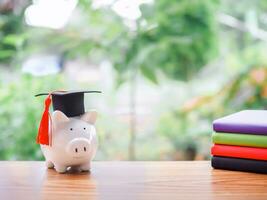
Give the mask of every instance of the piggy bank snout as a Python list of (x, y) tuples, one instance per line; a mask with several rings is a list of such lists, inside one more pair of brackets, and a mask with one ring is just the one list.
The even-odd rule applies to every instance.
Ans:
[(78, 138), (71, 140), (68, 144), (66, 149), (68, 154), (74, 157), (81, 157), (85, 156), (89, 154), (90, 142), (88, 139), (82, 138)]

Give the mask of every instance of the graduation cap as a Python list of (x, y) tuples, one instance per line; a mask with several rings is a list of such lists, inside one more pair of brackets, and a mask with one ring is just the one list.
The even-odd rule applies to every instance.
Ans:
[(41, 93), (34, 96), (36, 97), (45, 95), (47, 96), (45, 100), (45, 106), (41, 121), (39, 126), (38, 135), (35, 141), (39, 144), (43, 144), (47, 145), (51, 144), (51, 140), (49, 138), (49, 133), (51, 133), (51, 119), (49, 111), (49, 109), (52, 101), (53, 106), (53, 110), (58, 110), (62, 112), (68, 117), (74, 117), (79, 116), (85, 113), (84, 102), (84, 94), (87, 93), (101, 93), (101, 91), (91, 91), (78, 90), (74, 91), (56, 91), (49, 93)]

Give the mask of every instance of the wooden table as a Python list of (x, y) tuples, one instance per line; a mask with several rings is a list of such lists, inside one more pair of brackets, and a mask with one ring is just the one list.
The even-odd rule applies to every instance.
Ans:
[(221, 199), (225, 200), (232, 199), (267, 199), (267, 175), (219, 170), (213, 170), (210, 166), (210, 162), (206, 161), (184, 162), (96, 162), (92, 164), (93, 169), (91, 173), (76, 173), (58, 174), (52, 169), (47, 170), (43, 162), (23, 162), (19, 161), (15, 162), (4, 161), (0, 163), (0, 199), (56, 199), (60, 200), (73, 199), (122, 199), (126, 200), (131, 199), (159, 199), (163, 200), (176, 199), (180, 199), (184, 200), (189, 199)]

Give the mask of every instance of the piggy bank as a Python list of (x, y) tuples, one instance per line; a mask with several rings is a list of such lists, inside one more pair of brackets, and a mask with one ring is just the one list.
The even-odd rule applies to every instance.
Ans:
[(52, 129), (52, 137), (51, 145), (41, 145), (41, 149), (45, 158), (47, 167), (50, 168), (54, 168), (57, 172), (61, 173), (65, 173), (69, 167), (75, 168), (81, 171), (89, 171), (90, 169), (91, 160), (93, 159), (96, 153), (97, 147), (97, 141), (96, 130), (94, 125), (96, 120), (97, 115), (96, 111), (92, 111), (86, 112), (82, 115), (78, 117), (68, 117), (62, 112), (57, 110), (53, 112), (52, 117), (51, 123)]

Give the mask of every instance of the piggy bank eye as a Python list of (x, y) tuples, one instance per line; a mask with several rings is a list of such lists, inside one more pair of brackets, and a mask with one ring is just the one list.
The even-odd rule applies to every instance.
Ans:
[(71, 132), (73, 129), (74, 128), (70, 128)]
[(85, 126), (83, 129), (86, 130)]

